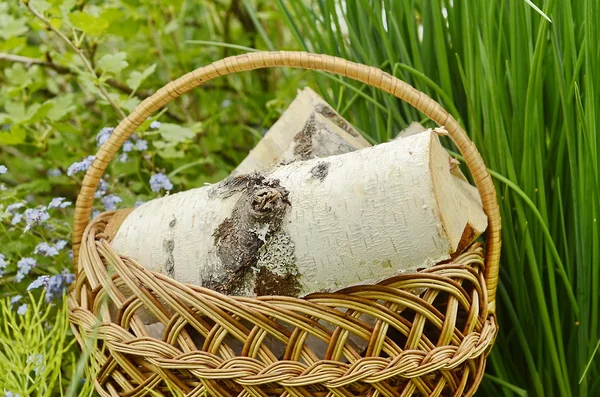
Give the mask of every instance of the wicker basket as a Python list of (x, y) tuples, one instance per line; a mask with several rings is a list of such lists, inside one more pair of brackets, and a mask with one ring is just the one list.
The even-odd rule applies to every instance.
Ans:
[[(74, 333), (83, 349), (91, 352), (90, 373), (101, 396), (183, 395), (190, 396), (451, 396), (472, 395), (481, 381), (487, 356), (496, 336), (495, 305), (500, 249), (500, 219), (494, 186), (478, 151), (454, 118), (428, 96), (381, 70), (330, 56), (298, 52), (257, 52), (227, 58), (193, 71), (168, 84), (143, 102), (117, 126), (110, 138), (100, 149), (86, 175), (76, 206), (73, 238), (77, 277), (69, 296), (70, 319)], [(284, 66), (325, 71), (355, 79), (401, 98), (445, 128), (463, 155), (480, 193), (489, 222), (485, 256), (482, 244), (476, 243), (451, 262), (441, 263), (422, 272), (396, 276), (378, 284), (351, 287), (335, 293), (316, 293), (301, 299), (281, 296), (231, 297), (197, 286), (182, 284), (161, 274), (151, 272), (130, 258), (121, 256), (112, 249), (105, 227), (115, 212), (106, 212), (89, 223), (94, 192), (109, 162), (132, 133), (152, 113), (183, 93), (216, 77), (237, 72), (275, 66)], [(166, 326), (162, 339), (150, 338), (147, 327), (139, 316), (141, 310), (149, 311)], [(368, 347), (359, 352), (354, 342), (359, 337)], [(271, 349), (277, 343), (284, 353), (278, 357)], [(316, 342), (323, 345), (323, 349), (312, 349)], [(417, 289), (425, 291), (418, 295), (412, 292)], [(367, 314), (372, 321), (362, 321)]]

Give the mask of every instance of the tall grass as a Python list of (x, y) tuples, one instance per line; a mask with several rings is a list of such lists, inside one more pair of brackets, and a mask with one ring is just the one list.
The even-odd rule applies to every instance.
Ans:
[[(300, 49), (331, 54), (383, 68), (437, 99), (462, 122), (494, 173), (501, 206), (504, 232), (498, 316), (501, 330), (479, 395), (600, 396), (600, 354), (596, 353), (600, 337), (600, 239), (597, 219), (600, 211), (599, 142), (597, 130), (600, 125), (600, 28), (598, 24), (599, 0), (560, 1), (546, 0), (536, 10), (528, 0), (402, 0), (316, 0), (309, 2), (278, 0), (279, 6)], [(422, 115), (391, 97), (357, 84), (318, 77), (320, 91), (361, 129), (379, 142), (390, 138), (411, 121), (420, 120)]]

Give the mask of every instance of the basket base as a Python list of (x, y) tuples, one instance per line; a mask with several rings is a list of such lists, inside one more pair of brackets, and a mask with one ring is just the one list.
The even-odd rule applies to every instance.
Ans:
[(119, 256), (106, 241), (104, 230), (114, 211), (98, 216), (86, 229), (80, 256), (80, 272), (69, 296), (70, 319), (75, 336), (82, 347), (92, 350), (88, 379), (93, 379), (101, 396), (141, 396), (154, 393), (193, 396), (450, 396), (473, 395), (483, 376), (486, 358), (497, 332), (495, 318), (487, 312), (487, 295), (483, 270), (483, 247), (477, 243), (448, 263), (439, 264), (422, 272), (400, 275), (374, 285), (360, 285), (332, 293), (316, 293), (303, 298), (268, 296), (254, 298), (226, 296), (205, 288), (182, 284), (161, 274), (150, 272), (132, 259)]

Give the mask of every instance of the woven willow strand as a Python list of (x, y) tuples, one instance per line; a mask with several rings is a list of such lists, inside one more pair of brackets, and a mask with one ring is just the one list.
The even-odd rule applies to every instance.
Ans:
[(131, 114), (119, 123), (107, 142), (97, 152), (95, 160), (85, 175), (81, 191), (77, 199), (74, 220), (73, 242), (75, 267), (77, 267), (79, 248), (84, 230), (89, 222), (96, 188), (109, 163), (126, 140), (151, 114), (182, 94), (217, 77), (238, 72), (277, 66), (283, 66), (324, 71), (348, 77), (387, 92), (407, 102), (445, 128), (463, 156), (481, 196), (484, 210), (489, 220), (487, 232), (486, 263), (486, 283), (489, 297), (488, 308), (491, 312), (495, 312), (495, 298), (498, 281), (499, 263), (501, 240), (501, 220), (494, 185), (482, 159), (475, 146), (468, 138), (465, 132), (454, 118), (430, 97), (395, 77), (376, 68), (348, 61), (344, 59), (327, 55), (282, 51), (280, 52), (258, 52), (229, 57), (193, 71), (169, 83), (139, 104)]
[[(106, 239), (104, 228), (115, 212), (106, 212), (95, 218), (85, 231), (81, 252), (81, 270), (69, 296), (69, 318), (80, 345), (91, 335), (95, 345), (90, 348), (94, 382), (99, 393), (104, 397), (148, 395), (148, 390), (168, 396), (166, 385), (188, 396), (266, 396), (372, 396), (375, 391), (382, 396), (471, 396), (484, 374), (485, 358), (497, 334), (495, 318), (488, 313), (481, 244), (475, 243), (451, 262), (434, 266), (422, 272), (404, 274), (387, 279), (378, 284), (349, 287), (334, 293), (320, 293), (301, 298), (276, 296), (248, 297), (230, 297), (202, 287), (182, 284), (162, 274), (152, 272), (136, 262), (115, 252)], [(162, 339), (152, 339), (136, 313), (142, 307), (157, 315), (165, 326)], [(287, 349), (281, 360), (274, 356), (262, 338), (267, 334), (274, 336)], [(370, 343), (364, 355), (356, 352), (346, 338), (349, 332)], [(327, 353), (316, 353), (306, 342), (308, 337), (319, 339), (329, 345)], [(231, 342), (223, 339), (227, 334), (243, 345), (242, 354), (233, 354)], [(190, 326), (203, 336), (199, 343), (189, 338)], [(374, 325), (360, 320), (363, 313), (375, 319)], [(405, 337), (404, 342), (389, 333), (393, 328)], [(414, 289), (425, 289), (423, 295), (414, 295)]]

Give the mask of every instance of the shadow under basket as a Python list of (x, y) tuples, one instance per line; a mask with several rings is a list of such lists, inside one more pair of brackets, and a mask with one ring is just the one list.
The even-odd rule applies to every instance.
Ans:
[[(227, 58), (196, 70), (165, 86), (140, 104), (132, 114), (122, 121), (99, 151), (85, 178), (77, 202), (73, 236), (77, 277), (68, 297), (72, 329), (82, 349), (91, 354), (87, 377), (94, 380), (98, 393), (103, 396), (179, 395), (196, 396), (470, 396), (476, 391), (484, 372), (486, 359), (498, 331), (494, 315), (500, 245), (500, 221), (494, 186), (479, 154), (457, 122), (433, 100), (407, 84), (380, 70), (330, 56), (295, 52), (258, 52)], [(332, 293), (315, 293), (302, 298), (278, 296), (232, 297), (205, 288), (180, 283), (164, 275), (150, 271), (131, 258), (121, 256), (112, 249), (106, 225), (117, 212), (106, 212), (89, 222), (94, 192), (107, 165), (123, 143), (148, 116), (181, 94), (218, 76), (272, 66), (286, 66), (326, 71), (346, 76), (384, 90), (410, 103), (446, 129), (461, 152), (479, 190), (488, 221), (485, 255), (482, 243), (475, 243), (455, 258), (420, 272), (399, 275), (373, 285), (354, 286)]]

